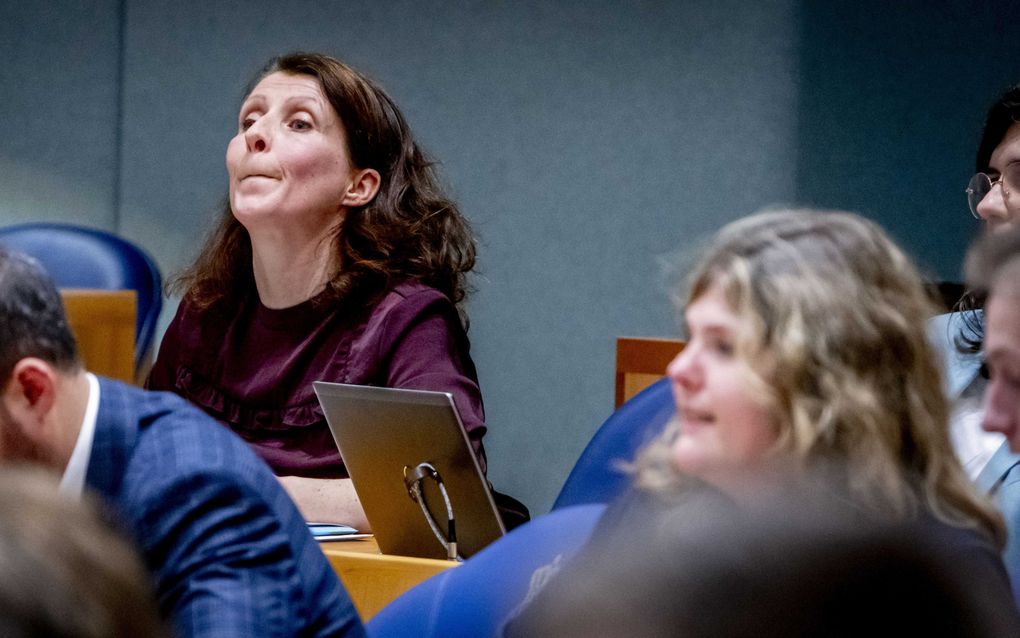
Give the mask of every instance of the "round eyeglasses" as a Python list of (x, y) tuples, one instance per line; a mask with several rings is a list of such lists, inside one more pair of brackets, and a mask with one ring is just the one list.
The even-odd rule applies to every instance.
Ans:
[(985, 219), (978, 211), (978, 206), (981, 202), (991, 191), (997, 185), (1001, 186), (1003, 202), (1007, 209), (1012, 211), (1010, 199), (1011, 194), (1017, 191), (1020, 184), (1020, 162), (1009, 163), (1002, 174), (994, 178), (982, 172), (974, 174), (965, 190), (970, 211), (976, 219)]

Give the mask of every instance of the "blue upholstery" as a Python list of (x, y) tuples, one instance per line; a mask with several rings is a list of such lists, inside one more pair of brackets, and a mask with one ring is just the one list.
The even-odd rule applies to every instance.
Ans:
[(594, 504), (562, 509), (537, 518), (519, 527), (476, 554), (459, 567), (442, 572), (406, 592), (375, 615), (366, 626), (371, 638), (407, 637), (426, 638), (432, 637), (453, 638), (459, 637), (482, 638), (496, 635), (507, 619), (527, 600), (532, 588), (538, 588), (586, 543), (605, 506)]
[(27, 254), (37, 259), (53, 278), (59, 288), (87, 288), (113, 290), (132, 289), (137, 292), (137, 312), (135, 358), (136, 370), (152, 346), (162, 301), (161, 277), (155, 262), (138, 247), (105, 231), (66, 224), (50, 223), (30, 223), (0, 228), (0, 244)]
[(578, 459), (553, 505), (553, 510), (566, 506), (588, 503), (608, 503), (629, 486), (629, 477), (621, 467), (621, 463), (633, 460), (637, 450), (660, 433), (675, 411), (672, 394), (668, 379), (661, 379), (644, 390), (623, 405), (607, 419), (595, 434)]

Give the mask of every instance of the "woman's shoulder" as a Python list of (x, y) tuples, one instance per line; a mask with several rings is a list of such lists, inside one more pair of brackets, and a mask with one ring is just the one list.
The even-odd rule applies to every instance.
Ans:
[(393, 286), (387, 294), (383, 297), (384, 301), (388, 299), (395, 303), (414, 303), (427, 304), (442, 301), (452, 304), (447, 296), (438, 289), (416, 280), (404, 280)]
[(954, 548), (956, 552), (973, 556), (988, 556), (998, 558), (999, 552), (992, 538), (985, 532), (973, 527), (956, 524), (952, 524), (941, 519), (930, 512), (926, 512), (918, 519), (916, 526), (941, 545)]
[(409, 280), (398, 283), (382, 296), (371, 309), (367, 323), (372, 324), (403, 323), (408, 322), (425, 313), (436, 313), (456, 315), (456, 309), (452, 301), (441, 291), (418, 281)]

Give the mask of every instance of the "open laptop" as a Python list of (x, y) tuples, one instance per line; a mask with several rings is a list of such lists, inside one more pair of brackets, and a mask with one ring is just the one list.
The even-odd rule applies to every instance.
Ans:
[[(466, 558), (506, 533), (486, 480), (480, 469), (450, 393), (341, 384), (317, 381), (313, 385), (329, 426), (382, 553), (431, 558), (451, 558), (449, 542), (452, 526), (455, 539), (455, 556)], [(451, 509), (455, 525), (447, 524)]]

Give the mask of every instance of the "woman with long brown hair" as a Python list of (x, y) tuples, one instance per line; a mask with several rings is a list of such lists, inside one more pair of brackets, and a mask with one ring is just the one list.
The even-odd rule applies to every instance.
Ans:
[(271, 60), (252, 84), (240, 109), (237, 133), (228, 146), (229, 197), (217, 226), (193, 265), (175, 282), (184, 299), (163, 341), (147, 386), (182, 394), (246, 439), (272, 467), (308, 519), (341, 521), (365, 530), (367, 524), (314, 394), (311, 383), (316, 380), (451, 392), (481, 464), (485, 468), (483, 406), (460, 305), (466, 296), (466, 276), (475, 263), (475, 242), (467, 221), (441, 189), (433, 164), (417, 145), (400, 110), (379, 86), (344, 64), (326, 55), (297, 53)]

